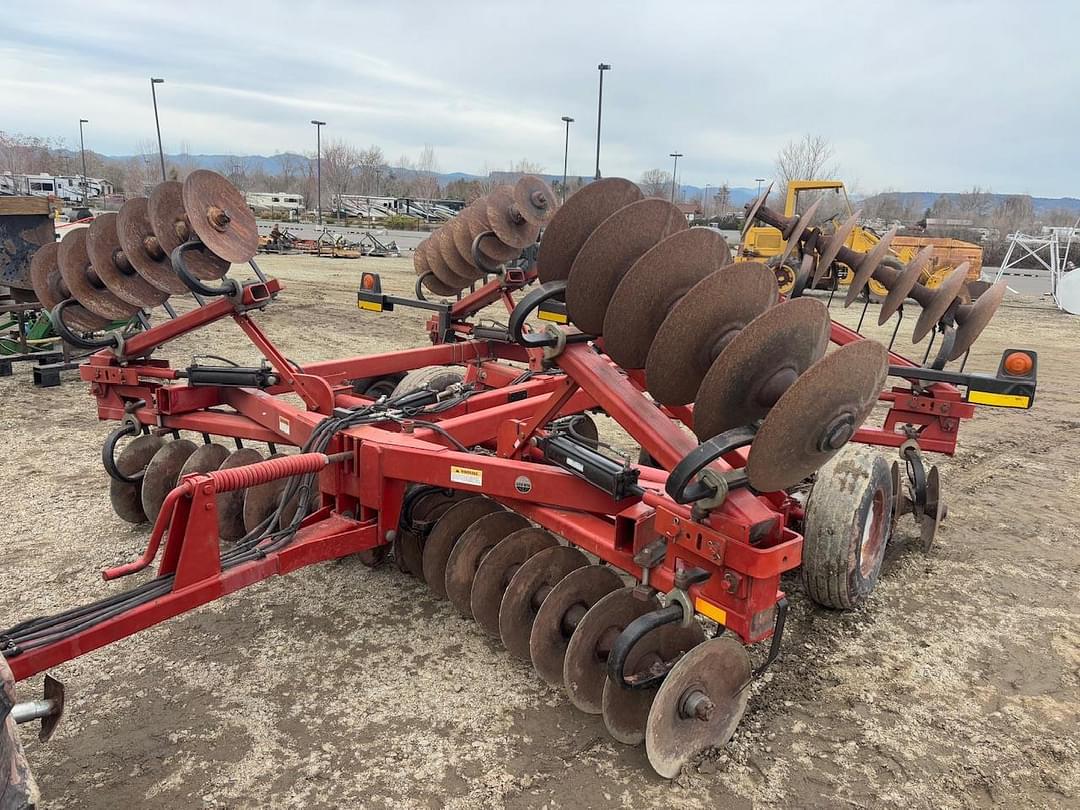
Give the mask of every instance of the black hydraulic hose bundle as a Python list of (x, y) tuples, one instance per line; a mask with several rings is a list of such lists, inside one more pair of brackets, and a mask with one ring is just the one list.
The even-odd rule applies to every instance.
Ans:
[[(0, 648), (5, 658), (12, 658), (23, 652), (69, 637), (164, 595), (172, 589), (174, 574), (161, 575), (129, 590), (53, 615), (26, 620), (0, 633)], [(225, 571), (247, 562), (264, 557), (288, 545), (307, 516), (317, 472), (292, 477), (284, 489), (275, 512), (242, 538), (229, 550), (221, 555), (221, 570)], [(299, 452), (306, 453), (324, 453), (338, 432), (355, 426), (443, 412), (461, 403), (473, 393), (467, 388), (454, 396), (439, 401), (433, 392), (413, 392), (329, 417), (316, 426)], [(288, 526), (280, 526), (284, 510), (295, 498), (298, 505)], [(417, 420), (416, 424), (434, 428), (461, 449), (461, 444), (434, 423)], [(399, 401), (406, 405), (401, 409), (404, 418), (392, 413)]]

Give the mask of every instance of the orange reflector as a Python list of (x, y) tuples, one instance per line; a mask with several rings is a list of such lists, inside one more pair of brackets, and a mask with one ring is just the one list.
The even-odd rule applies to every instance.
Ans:
[(1024, 352), (1012, 352), (1005, 357), (1003, 365), (1006, 372), (1011, 375), (1016, 376), (1025, 376), (1031, 373), (1033, 366), (1033, 361), (1031, 356)]
[(376, 277), (370, 273), (362, 273), (361, 287), (366, 290), (373, 290), (375, 286)]

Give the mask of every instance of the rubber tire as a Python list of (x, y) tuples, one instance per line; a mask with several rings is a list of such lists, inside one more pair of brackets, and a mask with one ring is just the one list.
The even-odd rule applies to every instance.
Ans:
[(399, 382), (405, 377), (405, 373), (395, 373), (379, 377), (360, 378), (349, 381), (354, 393), (359, 395), (375, 397), (377, 395), (390, 394)]
[(436, 392), (441, 392), (453, 384), (463, 382), (465, 371), (462, 367), (454, 366), (430, 366), (408, 372), (401, 380), (393, 390), (392, 398), (426, 388)]
[[(804, 527), (802, 578), (809, 597), (816, 603), (829, 608), (851, 610), (864, 603), (876, 585), (891, 532), (892, 483), (891, 466), (881, 454), (864, 445), (850, 444), (820, 469), (809, 496)], [(868, 520), (873, 521), (869, 529), (881, 538), (867, 547), (864, 538)], [(868, 548), (872, 557), (864, 562), (862, 555)]]

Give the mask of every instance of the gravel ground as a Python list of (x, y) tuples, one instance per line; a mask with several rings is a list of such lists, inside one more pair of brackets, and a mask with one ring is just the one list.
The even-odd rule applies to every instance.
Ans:
[[(48, 808), (457, 807), (1075, 807), (1080, 805), (1080, 630), (1075, 599), (1080, 579), (1080, 534), (1068, 503), (1080, 494), (1077, 460), (1080, 323), (1030, 296), (1011, 298), (973, 351), (968, 367), (992, 372), (1003, 347), (1020, 344), (1040, 351), (1039, 401), (1031, 412), (983, 410), (962, 428), (958, 455), (940, 461), (950, 514), (929, 557), (913, 549), (917, 528), (903, 520), (878, 589), (865, 608), (844, 615), (811, 606), (794, 576), (784, 583), (793, 604), (782, 660), (755, 687), (749, 710), (732, 743), (707, 755), (671, 783), (651, 773), (642, 750), (611, 742), (599, 718), (584, 715), (445, 603), (429, 599), (425, 587), (389, 566), (369, 570), (354, 559), (318, 565), (257, 585), (55, 669), (70, 693), (67, 716), (50, 744), (23, 733)], [(131, 587), (131, 582), (103, 583), (96, 571), (139, 553), (149, 529), (125, 524), (111, 513), (99, 452), (106, 430), (81, 382), (36, 391), (24, 366), (0, 382), (0, 439), (6, 455), (0, 478), (5, 497), (0, 547), (0, 590), (8, 595), (4, 625)], [(256, 319), (299, 362), (424, 345), (423, 315), (407, 310), (379, 316), (357, 312), (352, 295), (362, 269), (378, 269), (389, 291), (405, 293), (413, 283), (409, 260), (270, 258), (262, 265), (288, 285), (280, 300)], [(159, 354), (181, 364), (202, 351), (254, 362), (255, 355), (233, 323), (223, 323), (169, 345)], [(834, 316), (853, 325), (860, 314), (834, 304)], [(21, 685), (24, 698), (40, 691), (40, 676)]]

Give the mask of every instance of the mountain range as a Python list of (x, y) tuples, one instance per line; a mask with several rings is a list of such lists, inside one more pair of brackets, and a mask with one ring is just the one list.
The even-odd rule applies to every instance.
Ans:
[[(260, 171), (272, 176), (281, 173), (283, 161), (304, 160), (304, 156), (288, 153), (267, 156), (253, 155), (200, 154), (196, 155), (166, 155), (166, 162), (181, 163), (228, 173), (239, 163), (249, 172)], [(903, 203), (921, 211), (931, 208), (938, 198), (951, 192), (921, 191), (888, 192)], [(1032, 197), (1036, 216), (1056, 209), (1072, 211), (1080, 215), (1080, 199), (1072, 197), (1056, 198)], [(729, 192), (729, 205), (739, 207), (754, 199), (758, 192), (754, 187), (730, 187)], [(481, 175), (464, 172), (435, 172), (441, 186), (457, 180), (481, 179)], [(681, 183), (679, 187), (685, 200), (703, 196), (705, 188)], [(110, 156), (101, 155), (101, 159), (124, 162), (143, 156), (132, 155)], [(390, 167), (400, 175), (409, 176), (414, 170), (397, 167)], [(547, 181), (561, 180), (561, 174), (541, 173)], [(995, 205), (1005, 198), (1012, 195), (990, 194)], [(715, 186), (709, 186), (710, 195), (715, 193)]]

